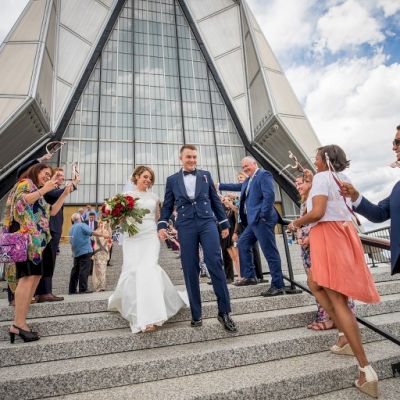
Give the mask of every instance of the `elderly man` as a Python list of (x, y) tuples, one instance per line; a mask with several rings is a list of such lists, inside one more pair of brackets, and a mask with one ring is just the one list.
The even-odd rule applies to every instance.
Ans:
[(108, 238), (109, 234), (104, 231), (98, 232), (100, 231), (94, 232), (87, 224), (82, 222), (82, 218), (80, 213), (74, 213), (71, 218), (73, 225), (71, 228), (69, 233), (71, 246), (74, 259), (74, 264), (71, 272), (69, 286), (69, 294), (75, 294), (79, 282), (79, 293), (92, 293), (88, 289), (88, 279), (90, 272), (90, 268), (92, 263), (91, 259), (93, 251), (90, 238), (93, 236), (98, 236)]
[[(391, 194), (376, 205), (371, 203), (364, 197), (349, 183), (343, 183), (342, 189), (342, 193), (346, 196), (351, 198), (355, 211), (371, 221), (377, 223), (383, 222), (391, 218), (390, 240), (391, 246), (391, 255), (392, 275), (400, 272), (400, 181), (398, 181), (393, 188)], [(400, 166), (400, 124), (396, 129), (395, 137), (392, 143), (398, 166)]]
[(243, 172), (249, 177), (241, 184), (219, 184), (219, 190), (236, 191), (241, 191), (240, 202), (240, 210), (239, 210), (241, 221), (247, 226), (241, 235), (238, 243), (241, 272), (243, 278), (241, 285), (249, 284), (256, 282), (255, 271), (252, 254), (252, 247), (258, 241), (265, 257), (268, 263), (272, 279), (270, 288), (261, 294), (266, 297), (284, 294), (284, 286), (280, 256), (276, 245), (274, 228), (280, 217), (274, 206), (275, 198), (273, 180), (271, 173), (261, 168), (259, 168), (255, 159), (251, 157), (245, 157), (242, 161), (242, 166)]

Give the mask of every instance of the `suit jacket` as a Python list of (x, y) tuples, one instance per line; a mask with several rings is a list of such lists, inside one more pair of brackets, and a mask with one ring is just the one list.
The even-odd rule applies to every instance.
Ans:
[[(92, 230), (96, 230), (98, 227), (98, 221), (94, 220), (96, 221), (92, 221), (94, 222), (94, 229)], [(86, 221), (82, 221), (89, 226), (89, 220), (84, 220)]]
[(246, 195), (246, 190), (250, 181), (250, 177), (245, 180), (242, 184), (229, 184), (219, 183), (219, 190), (230, 191), (241, 191), (239, 210), (241, 221), (250, 225), (258, 223), (260, 219), (267, 221), (274, 222), (274, 225), (281, 218), (274, 206), (275, 197), (272, 173), (260, 168), (254, 173), (249, 189), (248, 195)]
[(395, 185), (390, 195), (386, 198), (378, 203), (377, 205), (373, 204), (363, 197), (359, 206), (355, 208), (355, 211), (365, 217), (369, 220), (376, 223), (383, 222), (391, 218), (390, 238), (392, 275), (400, 272), (400, 181), (395, 184)]
[(221, 202), (217, 193), (210, 173), (204, 170), (196, 170), (196, 186), (194, 199), (190, 199), (187, 194), (183, 178), (183, 170), (180, 171), (167, 178), (164, 200), (158, 224), (158, 229), (166, 229), (167, 225), (175, 205), (177, 209), (176, 225), (178, 228), (181, 221), (197, 218), (206, 219), (216, 219), (221, 229), (229, 228), (229, 224)]

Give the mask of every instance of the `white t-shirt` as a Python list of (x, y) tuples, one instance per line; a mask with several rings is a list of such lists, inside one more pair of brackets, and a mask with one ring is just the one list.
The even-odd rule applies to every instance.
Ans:
[[(328, 200), (325, 215), (318, 221), (351, 221), (351, 213), (346, 206), (344, 199), (341, 195), (337, 184), (329, 171), (325, 171), (316, 174), (313, 179), (312, 186), (307, 201), (307, 212), (312, 211), (312, 199), (314, 196), (323, 195), (328, 197)], [(337, 176), (341, 181), (351, 183), (349, 179), (342, 173), (338, 173)], [(347, 205), (352, 209), (352, 204), (350, 199), (346, 198)], [(315, 225), (316, 223), (310, 225)]]

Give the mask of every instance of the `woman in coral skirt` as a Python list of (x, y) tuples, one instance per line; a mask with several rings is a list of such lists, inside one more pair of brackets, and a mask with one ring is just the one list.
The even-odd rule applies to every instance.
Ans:
[(345, 335), (341, 338), (349, 343), (340, 343), (344, 346), (350, 347), (359, 363), (360, 377), (355, 383), (357, 388), (373, 397), (377, 397), (378, 376), (369, 364), (363, 348), (359, 329), (356, 319), (347, 304), (349, 298), (367, 303), (378, 303), (380, 299), (370, 272), (365, 262), (362, 245), (352, 221), (352, 206), (350, 201), (340, 195), (340, 186), (342, 181), (349, 182), (348, 178), (341, 172), (350, 165), (344, 152), (339, 146), (330, 145), (318, 148), (315, 163), (318, 173), (314, 176), (311, 190), (307, 200), (307, 214), (289, 224), (289, 228), (295, 230), (304, 225), (311, 224), (310, 237), (311, 265), (311, 281), (320, 294), (321, 304), (334, 321), (337, 329)]

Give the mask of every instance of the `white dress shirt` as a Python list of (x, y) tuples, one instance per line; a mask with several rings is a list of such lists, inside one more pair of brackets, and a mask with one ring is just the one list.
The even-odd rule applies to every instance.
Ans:
[(195, 197), (196, 181), (196, 175), (188, 174), (183, 176), (184, 183), (188, 197), (191, 199), (194, 199)]

